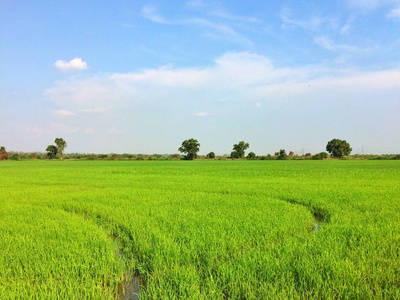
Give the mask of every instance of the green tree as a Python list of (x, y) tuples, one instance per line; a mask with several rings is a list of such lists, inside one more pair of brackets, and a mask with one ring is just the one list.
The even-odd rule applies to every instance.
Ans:
[(178, 152), (179, 151), (185, 154), (186, 154), (185, 157), (186, 160), (192, 160), (197, 157), (197, 152), (199, 151), (200, 147), (200, 146), (199, 142), (195, 139), (191, 138), (191, 139), (183, 141), (182, 144), (182, 146), (178, 148)]
[(352, 150), (349, 143), (344, 140), (337, 139), (333, 139), (327, 143), (326, 149), (333, 157), (337, 158), (341, 158), (350, 154)]
[(233, 146), (233, 150), (235, 150), (231, 152), (231, 157), (234, 158), (244, 158), (245, 154), (245, 150), (249, 148), (249, 143), (245, 143), (244, 141), (240, 141), (238, 144), (234, 144)]
[(56, 138), (55, 141), (56, 146), (59, 154), (60, 154), (61, 159), (63, 158), (63, 154), (64, 150), (67, 146), (67, 145), (66, 141), (61, 138)]
[(328, 156), (328, 153), (324, 152), (319, 152), (321, 153), (318, 153), (312, 156), (312, 159), (317, 160), (322, 160), (328, 158), (329, 154)]
[(52, 145), (48, 145), (46, 149), (47, 153), (47, 157), (50, 159), (55, 158), (58, 152), (58, 148), (56, 146)]
[(215, 153), (213, 152), (209, 152), (207, 155), (208, 158), (213, 159), (215, 158)]
[(247, 156), (247, 159), (255, 159), (256, 158), (256, 154), (253, 152), (249, 152)]
[(287, 159), (287, 155), (285, 149), (280, 149), (278, 158), (279, 160), (283, 160)]

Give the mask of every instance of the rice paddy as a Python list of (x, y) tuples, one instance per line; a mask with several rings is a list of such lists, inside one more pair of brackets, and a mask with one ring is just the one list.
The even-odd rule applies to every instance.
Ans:
[(0, 299), (121, 299), (138, 297), (142, 299), (293, 299), (316, 298), (400, 299), (400, 165), (398, 161), (333, 161), (109, 161), (47, 161), (1, 162), (0, 170)]

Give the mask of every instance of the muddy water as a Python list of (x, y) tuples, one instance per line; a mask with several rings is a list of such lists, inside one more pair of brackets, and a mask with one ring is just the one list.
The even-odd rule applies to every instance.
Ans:
[(118, 299), (125, 300), (138, 300), (140, 295), (140, 286), (143, 286), (143, 281), (140, 276), (135, 276), (130, 279), (130, 280), (125, 282), (118, 285)]

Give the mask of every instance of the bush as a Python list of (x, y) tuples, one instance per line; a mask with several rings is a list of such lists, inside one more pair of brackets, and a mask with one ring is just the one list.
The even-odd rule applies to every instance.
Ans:
[(329, 156), (329, 154), (325, 152), (321, 152), (317, 154), (316, 153), (313, 157), (312, 155), (312, 159), (316, 160), (320, 160), (327, 159)]
[(256, 154), (253, 152), (249, 152), (247, 156), (247, 159), (255, 159), (256, 158)]
[(20, 158), (18, 153), (14, 152), (15, 153), (10, 153), (12, 154), (8, 155), (7, 159), (12, 160), (18, 161)]
[(215, 157), (215, 153), (213, 152), (211, 152), (206, 155), (206, 156), (211, 159), (214, 159)]

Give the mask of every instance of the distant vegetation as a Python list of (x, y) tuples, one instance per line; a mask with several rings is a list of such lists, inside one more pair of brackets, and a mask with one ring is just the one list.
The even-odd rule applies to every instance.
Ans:
[(400, 160), (400, 154), (384, 154), (380, 155), (372, 154), (360, 154), (350, 155), (352, 149), (349, 143), (344, 140), (337, 139), (333, 139), (327, 143), (326, 150), (330, 153), (322, 152), (313, 155), (309, 152), (300, 155), (290, 150), (288, 155), (285, 149), (281, 149), (273, 154), (261, 155), (257, 155), (253, 152), (249, 152), (245, 157), (245, 150), (251, 147), (249, 143), (242, 141), (233, 145), (233, 150), (230, 154), (217, 155), (212, 151), (205, 155), (199, 155), (200, 147), (198, 140), (193, 138), (183, 141), (181, 146), (177, 150), (183, 154), (176, 153), (174, 154), (135, 154), (125, 153), (121, 154), (113, 153), (102, 154), (88, 153), (63, 153), (68, 144), (63, 138), (55, 138), (55, 145), (48, 145), (45, 152), (17, 152), (13, 151), (7, 152), (3, 145), (0, 149), (0, 160), (19, 160), (42, 159), (56, 159), (79, 160), (158, 160), (162, 161), (169, 160), (175, 160), (214, 159), (218, 160), (237, 159), (260, 160), (320, 160), (336, 158), (337, 159), (364, 160)]

